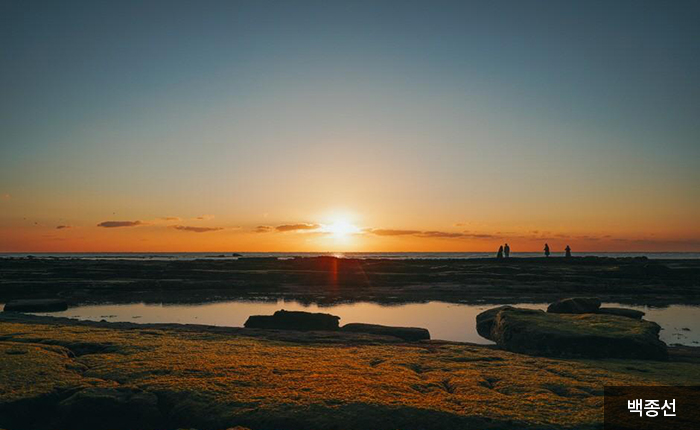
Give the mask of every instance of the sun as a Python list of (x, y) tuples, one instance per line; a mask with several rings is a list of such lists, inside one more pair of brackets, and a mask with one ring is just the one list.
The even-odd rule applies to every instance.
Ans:
[(350, 235), (360, 232), (360, 229), (356, 226), (346, 221), (342, 220), (337, 220), (330, 224), (324, 226), (323, 230), (331, 235), (336, 238), (340, 239), (345, 238)]

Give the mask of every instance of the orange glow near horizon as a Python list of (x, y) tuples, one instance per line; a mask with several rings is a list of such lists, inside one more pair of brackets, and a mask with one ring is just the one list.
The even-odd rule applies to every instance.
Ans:
[(666, 235), (636, 236), (623, 231), (617, 234), (608, 231), (594, 232), (579, 230), (540, 230), (532, 227), (508, 228), (483, 224), (455, 223), (444, 227), (434, 226), (427, 228), (393, 228), (375, 227), (350, 221), (356, 218), (343, 215), (320, 216), (326, 223), (307, 221), (242, 226), (223, 221), (218, 217), (210, 215), (185, 218), (173, 216), (142, 220), (96, 220), (91, 223), (53, 224), (26, 221), (14, 227), (0, 227), (0, 252), (266, 252), (495, 252), (500, 244), (509, 243), (513, 252), (541, 252), (544, 243), (548, 243), (554, 252), (561, 252), (569, 244), (575, 252), (674, 251), (699, 251), (698, 241), (681, 236), (678, 232), (668, 231)]

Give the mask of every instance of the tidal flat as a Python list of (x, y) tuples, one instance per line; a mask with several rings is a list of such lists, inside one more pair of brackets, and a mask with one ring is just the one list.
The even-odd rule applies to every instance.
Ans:
[(282, 260), (275, 258), (243, 258), (235, 260), (154, 261), (148, 260), (96, 260), (76, 258), (0, 258), (0, 303), (14, 299), (35, 298), (62, 298), (73, 304), (100, 303), (197, 303), (221, 300), (287, 299), (307, 303), (327, 304), (363, 301), (382, 303), (402, 303), (436, 301), (460, 303), (537, 303), (550, 302), (566, 297), (585, 295), (598, 297), (605, 302), (647, 305), (700, 304), (700, 260), (653, 260), (645, 258), (607, 258), (603, 257), (478, 259), (431, 260), (427, 259), (405, 260), (314, 257)]
[[(344, 332), (267, 330), (183, 324), (139, 324), (139, 319), (132, 322), (84, 321), (11, 312), (0, 313), (0, 427), (9, 430), (134, 430), (179, 429), (222, 430), (239, 426), (253, 430), (356, 429), (593, 429), (602, 427), (604, 386), (608, 385), (700, 385), (700, 349), (688, 346), (668, 346), (669, 361), (610, 359), (549, 358), (509, 352), (490, 345), (435, 340), (406, 342), (394, 337)], [(136, 261), (69, 259), (0, 259), (0, 303), (18, 299), (61, 298), (73, 306), (99, 303), (202, 303), (230, 300), (282, 299), (315, 304), (351, 303), (361, 301), (384, 304), (419, 303), (435, 300), (451, 303), (545, 303), (572, 296), (595, 296), (609, 302), (644, 305), (700, 304), (700, 260), (650, 260), (642, 258), (529, 258), (462, 260), (369, 260), (322, 257), (280, 260), (271, 258), (218, 261)]]

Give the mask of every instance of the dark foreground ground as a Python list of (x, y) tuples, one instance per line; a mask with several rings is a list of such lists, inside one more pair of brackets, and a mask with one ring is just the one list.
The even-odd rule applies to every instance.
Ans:
[(255, 430), (344, 429), (348, 430), (510, 429), (601, 429), (603, 417), (603, 387), (607, 385), (700, 385), (700, 358), (695, 348), (670, 348), (670, 361), (552, 359), (511, 353), (486, 346), (432, 341), (405, 343), (395, 338), (336, 332), (283, 332), (219, 327), (98, 323), (8, 313), (0, 314), (0, 428), (11, 430), (136, 430), (179, 429), (221, 430), (241, 426)]
[(238, 260), (156, 261), (96, 261), (73, 259), (0, 259), (0, 302), (21, 298), (63, 297), (73, 304), (103, 302), (200, 302), (227, 299), (294, 299), (304, 302), (334, 303), (347, 301), (410, 302), (434, 300), (458, 302), (550, 302), (564, 297), (587, 295), (600, 297), (603, 301), (655, 305), (679, 303), (700, 304), (700, 260), (648, 260), (644, 258), (531, 258), (451, 260), (365, 260), (319, 257), (282, 260), (271, 258), (247, 258)]

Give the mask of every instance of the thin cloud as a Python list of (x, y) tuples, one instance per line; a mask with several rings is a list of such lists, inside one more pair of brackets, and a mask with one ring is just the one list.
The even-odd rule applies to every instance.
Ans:
[(317, 224), (298, 223), (300, 224), (290, 224), (280, 225), (274, 228), (279, 232), (302, 231), (317, 230), (321, 226)]
[(196, 220), (210, 220), (215, 218), (215, 216), (213, 215), (204, 215), (193, 218)]
[(271, 226), (263, 225), (259, 225), (261, 226), (258, 226), (253, 230), (257, 233), (265, 233), (273, 231), (275, 228)]
[(74, 227), (70, 225), (59, 225), (55, 227), (57, 228), (55, 229), (59, 230), (64, 229), (70, 229)]
[(165, 217), (158, 218), (158, 220), (163, 221), (179, 221), (183, 220), (179, 217), (169, 216)]
[(105, 221), (96, 225), (99, 227), (109, 228), (128, 227), (133, 227), (145, 225), (147, 224), (139, 220), (135, 221)]
[(2, 193), (2, 199), (5, 200), (9, 200), (11, 197), (12, 196), (8, 193), (4, 193), (3, 195)]
[(396, 236), (417, 235), (423, 233), (418, 230), (410, 230), (388, 229), (369, 229), (368, 232), (379, 236)]
[(197, 227), (193, 226), (173, 225), (175, 226), (171, 226), (171, 228), (182, 231), (186, 231), (190, 232), (201, 233), (215, 231), (223, 230), (223, 228), (221, 227)]
[(464, 233), (455, 232), (433, 231), (425, 231), (416, 235), (420, 237), (431, 238), (456, 238), (465, 237)]

